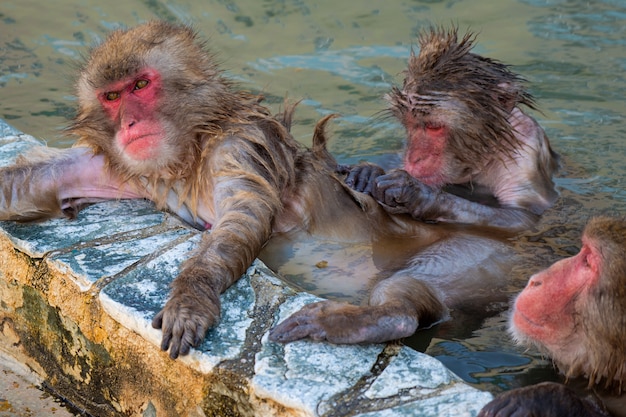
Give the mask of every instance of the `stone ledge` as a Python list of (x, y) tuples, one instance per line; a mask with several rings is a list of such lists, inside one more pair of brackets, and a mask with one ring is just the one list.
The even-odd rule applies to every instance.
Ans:
[[(76, 220), (57, 219), (31, 225), (0, 221), (0, 347), (36, 372), (48, 387), (93, 416), (381, 416), (474, 416), (492, 396), (467, 385), (435, 359), (398, 344), (355, 346), (342, 346), (304, 341), (284, 345), (268, 342), (267, 334), (272, 325), (316, 298), (310, 294), (294, 292), (260, 261), (255, 262), (244, 277), (222, 295), (222, 316), (219, 325), (210, 331), (201, 346), (189, 355), (174, 361), (159, 349), (160, 332), (150, 326), (151, 319), (166, 301), (169, 283), (173, 280), (180, 262), (199, 237), (198, 231), (188, 229), (170, 214), (155, 211), (151, 203), (143, 201), (114, 201), (93, 205), (82, 211)], [(16, 156), (39, 142), (0, 121), (0, 165), (10, 164)]]

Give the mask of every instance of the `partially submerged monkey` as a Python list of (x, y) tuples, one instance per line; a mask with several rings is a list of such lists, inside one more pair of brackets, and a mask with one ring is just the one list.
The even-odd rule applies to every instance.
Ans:
[(577, 255), (560, 260), (549, 268), (532, 276), (524, 290), (517, 296), (511, 309), (509, 331), (517, 343), (535, 346), (552, 359), (567, 378), (583, 377), (588, 380), (588, 390), (581, 395), (569, 387), (553, 382), (546, 382), (505, 392), (491, 402), (479, 413), (480, 417), (536, 416), (549, 417), (602, 417), (626, 415), (626, 397), (625, 391), (626, 374), (626, 218), (597, 217), (590, 220), (582, 235), (582, 247)]
[(500, 62), (472, 53), (474, 36), (469, 32), (459, 40), (457, 30), (430, 29), (419, 36), (420, 51), (418, 55), (411, 54), (402, 89), (395, 87), (386, 97), (390, 111), (405, 127), (407, 135), (403, 166), (386, 174), (379, 166), (364, 164), (352, 168), (345, 182), (356, 190), (369, 193), (391, 213), (407, 213), (417, 219), (433, 222), (462, 223), (497, 227), (512, 230), (522, 230), (534, 224), (542, 213), (553, 204), (557, 197), (552, 177), (558, 168), (558, 156), (554, 153), (542, 128), (518, 107), (524, 105), (534, 109), (534, 101), (524, 86), (521, 78)]

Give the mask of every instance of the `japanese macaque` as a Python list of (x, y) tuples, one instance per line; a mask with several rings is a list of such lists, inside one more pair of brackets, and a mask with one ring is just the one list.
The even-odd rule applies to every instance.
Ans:
[(430, 29), (419, 36), (420, 51), (418, 55), (411, 54), (402, 89), (394, 87), (385, 97), (391, 106), (389, 110), (405, 127), (407, 135), (403, 166), (386, 174), (382, 168), (368, 163), (352, 167), (345, 182), (358, 191), (369, 193), (391, 213), (407, 213), (417, 219), (430, 222), (465, 223), (517, 230), (533, 225), (541, 214), (552, 205), (557, 197), (552, 178), (558, 167), (558, 156), (552, 151), (547, 137), (536, 121), (521, 110), (520, 104), (534, 109), (533, 97), (524, 89), (523, 80), (503, 64), (470, 52), (473, 46), (474, 36), (469, 32), (459, 42), (456, 30)]
[(532, 416), (558, 417), (563, 416), (593, 416), (626, 415), (626, 397), (622, 395), (626, 378), (626, 220), (606, 217), (596, 217), (587, 224), (582, 237), (582, 248), (577, 255), (557, 262), (548, 269), (531, 277), (526, 287), (516, 298), (510, 317), (510, 333), (517, 342), (536, 346), (550, 357), (567, 378), (584, 377), (588, 379), (588, 386), (604, 400), (604, 405), (596, 396), (580, 397), (571, 389), (558, 383), (548, 382), (509, 391), (498, 397), (486, 406), (479, 415), (483, 417)]
[[(19, 159), (15, 165), (0, 170), (0, 220), (32, 220), (64, 215), (73, 218), (84, 205), (105, 199), (142, 198), (153, 200), (158, 208), (170, 210), (204, 232), (196, 251), (182, 263), (179, 275), (172, 281), (170, 298), (153, 320), (153, 327), (163, 329), (161, 348), (175, 358), (201, 343), (208, 329), (216, 324), (220, 313), (220, 295), (243, 274), (273, 234), (297, 231), (347, 242), (370, 242), (400, 238), (412, 241), (417, 253), (408, 253), (404, 264), (372, 283), (369, 304), (358, 306), (328, 300), (308, 306), (272, 330), (270, 339), (285, 342), (308, 337), (340, 343), (379, 342), (408, 336), (417, 329), (447, 317), (447, 305), (466, 299), (482, 285), (471, 279), (473, 269), (478, 280), (490, 261), (507, 251), (502, 243), (478, 236), (453, 234), (445, 228), (431, 226), (404, 215), (388, 214), (371, 196), (351, 190), (336, 173), (337, 164), (326, 149), (324, 126), (332, 116), (322, 119), (316, 129), (311, 150), (299, 145), (288, 132), (293, 109), (289, 106), (280, 117), (274, 117), (260, 103), (260, 97), (238, 90), (217, 68), (210, 54), (191, 28), (161, 22), (151, 22), (134, 28), (112, 32), (105, 42), (93, 49), (77, 81), (78, 112), (68, 131), (77, 138), (77, 146), (62, 151), (43, 147)], [(502, 263), (496, 262), (491, 270), (496, 277)]]

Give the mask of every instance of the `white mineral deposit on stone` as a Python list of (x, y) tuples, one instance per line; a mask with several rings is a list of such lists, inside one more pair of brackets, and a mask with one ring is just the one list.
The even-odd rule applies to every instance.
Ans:
[(451, 380), (460, 381), (460, 379), (454, 375), (437, 360), (427, 355), (417, 352), (406, 347), (403, 347), (397, 356), (392, 360), (381, 374), (365, 393), (368, 398), (382, 398), (397, 394), (398, 391), (404, 389), (415, 388), (420, 392), (426, 392), (450, 384)]
[(145, 298), (155, 298), (153, 294), (155, 294), (159, 289), (155, 282), (151, 280), (142, 280), (136, 281), (127, 285), (132, 288), (133, 288)]

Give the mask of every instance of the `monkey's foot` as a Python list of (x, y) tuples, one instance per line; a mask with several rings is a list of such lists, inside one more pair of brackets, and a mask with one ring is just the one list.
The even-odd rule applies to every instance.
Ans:
[(409, 336), (416, 331), (418, 323), (417, 318), (408, 314), (393, 306), (388, 305), (360, 307), (344, 303), (332, 301), (322, 301), (307, 305), (275, 327), (270, 331), (269, 339), (276, 342), (286, 343), (300, 339), (309, 338), (319, 341), (323, 340), (339, 344), (378, 343)]
[(189, 293), (173, 295), (162, 310), (155, 316), (152, 322), (152, 327), (163, 330), (161, 349), (165, 351), (170, 350), (170, 358), (175, 359), (180, 355), (187, 355), (192, 347), (197, 347), (202, 341), (206, 333), (218, 320), (220, 308), (219, 299), (215, 300), (205, 296)]

